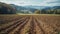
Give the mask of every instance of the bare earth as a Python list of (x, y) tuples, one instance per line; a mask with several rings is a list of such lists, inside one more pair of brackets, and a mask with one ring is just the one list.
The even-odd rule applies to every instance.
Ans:
[(60, 16), (53, 16), (49, 15), (51, 16), (45, 15), (0, 15), (0, 34), (60, 34)]

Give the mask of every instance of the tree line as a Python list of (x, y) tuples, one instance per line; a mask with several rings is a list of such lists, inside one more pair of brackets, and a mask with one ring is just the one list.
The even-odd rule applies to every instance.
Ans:
[(0, 14), (16, 14), (16, 12), (15, 8), (14, 8), (8, 4), (2, 3), (0, 1)]
[(33, 13), (38, 14), (60, 14), (60, 9), (53, 9), (47, 10), (43, 9), (41, 10), (37, 10)]

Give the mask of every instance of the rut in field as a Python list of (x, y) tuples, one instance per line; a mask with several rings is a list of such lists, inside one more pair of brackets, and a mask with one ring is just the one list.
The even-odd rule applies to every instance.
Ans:
[[(8, 23), (6, 23), (0, 26), (0, 34), (58, 34), (57, 31), (54, 30), (58, 29), (55, 27), (56, 29), (52, 29), (54, 28), (54, 26), (53, 26), (48, 23), (46, 23), (40, 20), (41, 18), (38, 16), (21, 16), (23, 17), (19, 16), (14, 16), (16, 17), (10, 17), (9, 21), (7, 20)], [(6, 17), (5, 16), (5, 18), (6, 18)], [(5, 25), (5, 26), (4, 27), (4, 25)]]

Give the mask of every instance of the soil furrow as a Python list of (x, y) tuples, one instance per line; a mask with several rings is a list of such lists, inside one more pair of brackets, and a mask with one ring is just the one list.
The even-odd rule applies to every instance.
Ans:
[(12, 30), (18, 26), (24, 21), (25, 21), (27, 17), (26, 18), (21, 20), (21, 23), (19, 20), (19, 23), (17, 22), (18, 23), (6, 29), (1, 31), (3, 33), (8, 33)]

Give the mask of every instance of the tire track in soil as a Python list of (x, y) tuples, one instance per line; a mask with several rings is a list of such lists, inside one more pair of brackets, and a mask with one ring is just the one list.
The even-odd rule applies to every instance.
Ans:
[(18, 28), (14, 33), (15, 34), (21, 34), (22, 31), (21, 31), (29, 21), (30, 17), (27, 17), (27, 18)]
[(38, 24), (38, 21), (36, 17), (35, 16), (35, 21), (37, 26), (38, 26), (41, 33), (41, 34), (45, 34), (45, 32), (40, 24), (39, 22)]
[(29, 34), (30, 25), (32, 18), (31, 20), (32, 17), (30, 15), (30, 18), (28, 22), (27, 21), (27, 25), (26, 23), (25, 26), (19, 31), (21, 31), (20, 34)]
[[(5, 25), (4, 27), (2, 26), (0, 27), (0, 31), (4, 30), (14, 25), (14, 24), (16, 24), (16, 22), (17, 22), (23, 18), (22, 16), (21, 19), (17, 17), (17, 18), (15, 18), (16, 20), (14, 20), (11, 22), (8, 23), (9, 25), (6, 26), (6, 24), (4, 24)], [(16, 20), (18, 20), (16, 21)], [(5, 26), (6, 26), (6, 27)]]
[(44, 34), (56, 34), (58, 33), (54, 32), (54, 28), (53, 30), (52, 26), (48, 25), (47, 23), (43, 22), (39, 19), (38, 20), (39, 16), (38, 18), (36, 16), (36, 19), (37, 23), (41, 26), (42, 30), (46, 33)]
[[(12, 30), (18, 26), (24, 21), (25, 21), (27, 17), (23, 19), (22, 18), (21, 22), (20, 21), (17, 22), (16, 23), (18, 24), (15, 24), (12, 26), (6, 29), (1, 31), (2, 34), (7, 34)], [(20, 22), (20, 23), (18, 23), (18, 22)]]
[(35, 29), (34, 19), (33, 15), (32, 17), (31, 20), (32, 18), (30, 25), (30, 27), (29, 34), (36, 34)]
[[(51, 17), (50, 15), (49, 18), (48, 17), (45, 17), (45, 21), (46, 21), (46, 23), (48, 26), (51, 27), (51, 29), (53, 29), (53, 31), (55, 34), (58, 34), (58, 32), (60, 32), (60, 27), (57, 26), (58, 23), (58, 24), (60, 19), (56, 18), (55, 17), (58, 17), (58, 16), (55, 16), (55, 17), (54, 16), (52, 16), (53, 19), (50, 19)], [(50, 21), (51, 21), (51, 24)], [(39, 18), (40, 19), (40, 17)], [(56, 21), (54, 22), (54, 21)], [(54, 18), (53, 18), (54, 17)], [(55, 18), (55, 19), (54, 18)], [(60, 24), (59, 25), (60, 25)]]
[[(7, 26), (4, 28), (5, 27), (0, 28), (0, 31), (4, 30), (16, 24), (16, 22), (20, 21), (19, 20), (19, 19), (16, 21), (9, 22), (12, 23), (11, 25)], [(20, 18), (20, 20), (21, 20), (21, 19)]]
[(42, 30), (41, 31), (41, 27), (39, 27), (39, 25), (37, 23), (35, 17), (34, 19), (35, 29), (36, 34), (44, 34)]

